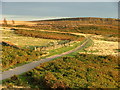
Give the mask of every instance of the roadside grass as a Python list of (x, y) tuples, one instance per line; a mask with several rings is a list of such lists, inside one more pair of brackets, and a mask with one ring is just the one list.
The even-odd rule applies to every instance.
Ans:
[[(51, 52), (50, 55), (48, 55), (44, 57), (41, 57), (43, 58), (41, 59), (46, 58), (53, 55), (60, 54), (67, 51), (71, 50), (79, 46), (80, 45), (82, 45), (86, 40), (87, 39), (84, 40), (80, 42), (75, 42), (71, 44), (73, 45), (71, 48), (71, 46), (60, 48), (55, 50), (51, 50), (48, 52)], [(74, 54), (75, 56), (78, 52), (83, 51), (84, 51), (84, 49), (92, 45), (93, 43), (94, 42), (90, 39), (88, 43), (82, 48), (81, 49), (67, 55), (66, 55), (59, 57), (53, 59), (52, 61), (62, 57), (74, 57)], [(23, 85), (30, 87), (28, 86), (33, 87), (35, 87), (33, 85), (29, 83), (28, 85), (27, 79), (30, 77), (24, 77), (24, 75), (26, 73), (24, 73), (20, 75), (18, 75), (18, 77), (21, 81), (22, 83), (23, 81)], [(14, 67), (14, 68), (20, 65), (26, 64), (31, 62), (27, 62), (25, 63), (19, 64)], [(4, 80), (1, 81), (6, 82), (8, 79)], [(43, 88), (44, 88), (44, 86), (40, 86)]]
[(77, 42), (72, 43), (70, 46), (68, 46), (56, 49), (48, 51), (50, 54), (44, 57), (42, 58), (44, 58), (54, 55), (60, 54), (71, 50), (74, 49), (79, 46), (83, 44), (86, 40), (85, 38), (85, 40)]
[(2, 73), (4, 71), (10, 70), (8, 69), (12, 69), (19, 66), (23, 66), (22, 65), (30, 63), (32, 61), (24, 61), (26, 62), (16, 64), (12, 66), (10, 66), (10, 67), (6, 69), (2, 69)]
[(82, 52), (87, 52), (85, 53), (89, 52), (84, 49), (87, 48), (93, 45), (94, 44), (93, 40), (89, 39), (89, 40), (85, 46), (78, 50), (74, 52), (64, 56), (73, 57), (75, 56), (73, 55), (77, 55), (75, 54)]
[[(30, 62), (35, 61), (42, 59), (44, 59), (53, 55), (55, 55), (63, 53), (73, 49), (77, 47), (86, 41), (86, 39), (85, 39), (81, 41), (77, 41), (70, 44), (70, 46), (66, 46), (59, 48), (47, 51), (44, 51), (49, 53), (49, 54), (42, 56), (38, 59), (35, 59), (31, 61), (26, 61), (22, 63), (19, 63), (9, 67), (10, 68), (4, 69), (2, 69), (2, 71), (6, 71), (7, 70), (12, 69), (19, 66), (30, 63)], [(28, 36), (27, 38), (26, 36), (27, 40), (23, 41), (25, 40), (22, 40), (22, 38), (26, 38), (23, 36), (21, 36), (14, 34), (14, 31), (6, 30), (8, 31), (3, 31), (3, 37), (10, 37), (8, 39), (9, 42), (11, 39), (12, 42), (16, 40), (19, 41), (20, 38), (22, 42), (19, 43), (23, 44), (26, 42), (24, 41), (29, 41), (27, 42), (32, 41), (31, 39), (29, 40)], [(51, 40), (47, 39), (46, 42), (50, 41)], [(37, 38), (29, 37), (31, 38), (35, 39), (33, 41)], [(31, 46), (29, 47), (33, 47), (35, 46)], [(4, 40), (6, 38), (2, 39)], [(38, 42), (37, 43), (40, 45)], [(22, 47), (23, 48), (26, 46)], [(56, 41), (55, 39), (54, 41)], [(15, 37), (17, 38), (14, 38)]]
[(10, 68), (4, 69), (2, 69), (2, 71), (6, 71), (7, 70), (12, 69), (19, 66), (30, 63), (30, 62), (37, 61), (41, 59), (44, 59), (51, 56), (63, 53), (64, 52), (66, 52), (73, 49), (77, 47), (86, 41), (87, 40), (82, 40), (84, 41), (77, 41), (70, 44), (70, 46), (63, 47), (51, 50), (47, 51), (44, 51), (48, 53), (48, 52), (50, 53), (44, 56), (42, 56), (38, 59), (35, 59), (31, 61), (26, 61), (22, 63), (19, 63), (9, 67)]
[[(14, 31), (10, 30), (2, 30), (2, 35), (3, 33), (2, 37), (3, 35), (2, 39), (3, 37), (2, 41), (3, 40), (11, 42), (16, 45), (17, 43), (17, 46), (21, 46), (19, 47), (24, 49), (26, 46), (33, 47), (43, 45), (41, 46), (46, 45), (46, 43), (51, 42), (51, 41), (56, 42), (61, 41), (59, 40), (44, 39), (31, 37), (26, 37), (18, 35), (15, 34)], [(39, 57), (41, 58), (30, 61), (27, 61), (13, 65), (12, 67), (12, 64), (9, 68), (3, 69), (2, 67), (2, 71), (5, 71), (9, 69), (12, 69), (19, 66), (29, 63), (33, 61), (36, 61), (50, 56), (63, 53), (64, 52), (68, 51), (75, 48), (81, 44), (79, 43), (83, 43), (79, 41), (77, 41), (72, 43), (71, 42), (71, 46), (62, 47), (54, 50), (45, 51), (45, 52), (49, 52), (49, 55), (44, 56), (46, 55)]]
[[(21, 63), (18, 63), (9, 67), (10, 68), (4, 69), (2, 68), (1, 70), (3, 71), (1, 72), (6, 71), (10, 69), (17, 68), (15, 67), (21, 66), (25, 64), (31, 63), (31, 62), (40, 60), (43, 56), (44, 58), (44, 55), (42, 55), (42, 57), (41, 55), (39, 59), (34, 59), (31, 61), (25, 61)], [(46, 55), (46, 54), (45, 53), (45, 55)]]
[[(28, 72), (24, 73), (20, 75), (14, 76), (8, 79), (4, 80), (3, 81), (3, 85), (9, 86), (9, 85), (11, 82), (13, 86), (20, 86), (20, 85), (26, 88), (29, 87), (35, 89), (46, 90), (46, 89), (49, 85), (54, 84), (53, 81), (55, 81), (54, 78), (56, 78), (59, 82), (59, 80), (63, 81), (71, 88), (73, 88), (73, 86), (78, 89), (81, 88), (92, 88), (96, 87), (97, 88), (101, 87), (106, 88), (119, 88), (118, 80), (119, 76), (116, 67), (118, 68), (118, 65), (116, 61), (117, 60), (115, 57), (109, 56), (101, 56), (95, 55), (89, 54), (91, 55), (85, 54), (79, 54), (80, 51), (85, 51), (82, 49), (84, 49), (92, 45), (93, 45), (93, 41), (90, 39), (88, 43), (81, 49), (75, 52), (65, 56), (54, 59), (52, 59), (57, 61), (53, 61), (45, 63), (35, 68)], [(46, 80), (50, 81), (51, 84), (47, 83), (42, 83), (46, 81)], [(11, 78), (14, 78), (15, 77), (19, 78), (15, 81)], [(49, 76), (47, 79), (45, 78), (48, 74)], [(75, 85), (78, 84), (78, 86)], [(79, 78), (78, 76), (79, 74)], [(77, 88), (78, 87), (80, 88)]]
[[(43, 57), (39, 58), (42, 59), (43, 59), (50, 56), (63, 53), (64, 52), (66, 52), (75, 48), (83, 44), (86, 40), (85, 38), (85, 40), (77, 42), (71, 43), (71, 45), (69, 46), (64, 47), (53, 50), (50, 50), (48, 51), (49, 53), (50, 54)], [(86, 48), (92, 45), (93, 43), (94, 42), (90, 39), (88, 43), (83, 47), (81, 49), (67, 55), (61, 56), (63, 57), (68, 56), (70, 56), (71, 57), (80, 52), (85, 52), (85, 48)], [(29, 77), (25, 77), (21, 76), (24, 75), (24, 73), (18, 76), (21, 81), (23, 84), (24, 85), (30, 87), (28, 86), (33, 87), (35, 87), (31, 84), (28, 84), (27, 79)], [(15, 65), (15, 66), (9, 68), (14, 68), (18, 66), (19, 66), (32, 62), (32, 61), (28, 62), (26, 62), (19, 64)], [(54, 60), (58, 59), (56, 58), (54, 59), (52, 60)], [(6, 80), (3, 80), (4, 83)], [(61, 57), (57, 57), (60, 58), (61, 58)], [(35, 61), (36, 61), (36, 60), (32, 60)], [(38, 60), (40, 59), (36, 59)], [(42, 86), (41, 85), (41, 87), (42, 87)]]
[[(92, 46), (94, 42), (91, 39), (89, 39), (89, 42), (83, 47), (81, 49), (77, 50), (78, 51), (72, 52), (72, 53), (63, 56), (65, 56), (57, 57), (57, 58), (55, 58), (53, 60), (59, 59), (57, 59), (62, 57), (74, 57), (76, 54), (80, 52), (87, 52), (85, 51), (85, 48), (88, 48), (89, 46)], [(73, 49), (76, 48), (77, 46), (82, 45), (86, 41), (86, 39), (78, 43), (77, 43), (75, 45), (73, 45), (73, 47), (68, 47), (67, 49), (65, 48), (63, 50), (66, 49), (65, 53), (66, 52)], [(43, 59), (47, 57), (52, 56), (52, 55), (56, 55), (56, 53), (58, 54), (63, 53), (62, 48), (60, 48), (55, 51), (54, 50), (52, 50), (53, 51), (53, 53), (51, 53), (50, 55), (46, 56), (45, 57), (42, 57)], [(55, 52), (57, 52), (55, 53)]]

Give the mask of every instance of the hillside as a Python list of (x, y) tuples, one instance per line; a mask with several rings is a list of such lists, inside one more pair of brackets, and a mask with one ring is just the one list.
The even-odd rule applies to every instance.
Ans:
[[(49, 88), (56, 89), (54, 88), (60, 89), (58, 88), (66, 89), (73, 88), (77, 89), (84, 88), (117, 88), (119, 87), (118, 82), (118, 70), (117, 57), (111, 56), (105, 56), (91, 55), (81, 54), (77, 54), (70, 57), (62, 57), (46, 63), (44, 63), (40, 65), (34, 69), (19, 76), (14, 76), (9, 79), (5, 80), (5, 83), (3, 80), (3, 85), (10, 87), (19, 86), (33, 88), (37, 88), (45, 90), (46, 88), (49, 89)], [(12, 83), (9, 83), (10, 82)]]
[[(8, 44), (7, 40), (14, 44), (14, 46), (17, 46), (18, 48), (9, 45), (3, 45), (2, 65), (3, 71), (4, 69), (3, 75), (5, 76), (7, 75), (12, 78), (5, 77), (2, 81), (3, 86), (9, 88), (18, 88), (20, 87), (25, 88), (40, 89), (44, 90), (49, 89), (71, 89), (92, 88), (119, 88), (118, 81), (119, 76), (118, 73), (119, 67), (118, 63), (118, 59), (119, 55), (118, 54), (119, 50), (118, 43), (119, 37), (118, 26), (119, 20), (110, 18), (95, 18), (90, 17), (86, 18), (70, 18), (60, 19), (46, 20), (30, 21), (18, 23), (16, 20), (14, 24), (10, 22), (7, 24), (2, 24), (3, 26), (2, 30), (3, 34), (3, 40)], [(25, 68), (27, 64), (27, 72), (26, 68), (18, 69), (22, 72), (18, 73), (14, 73), (19, 70), (14, 67), (18, 68), (24, 66)], [(37, 67), (31, 67), (35, 61)], [(6, 74), (7, 71), (10, 74)], [(46, 60), (44, 61), (41, 60)], [(15, 72), (13, 73), (10, 72)]]
[[(16, 21), (15, 20), (15, 24), (10, 24), (8, 23), (7, 27), (23, 28), (28, 28), (36, 30), (45, 30), (54, 31), (69, 32), (81, 33), (90, 34), (101, 35), (109, 37), (118, 37), (118, 27), (119, 19), (105, 18), (96, 18), (88, 17), (90, 18), (85, 17), (87, 18), (70, 18), (60, 19), (46, 20), (30, 21), (19, 24), (18, 25)], [(3, 26), (7, 26), (5, 25), (3, 24)]]
[(120, 19), (110, 18), (104, 18), (90, 17), (79, 17), (75, 18), (66, 18), (56, 19), (42, 20), (30, 21), (35, 23), (36, 22), (43, 22), (41, 21), (45, 22), (50, 21), (48, 22), (53, 21), (77, 21), (84, 22), (84, 24), (86, 20), (87, 22), (85, 23), (94, 24), (99, 24), (97, 23), (101, 24), (105, 23), (103, 24), (115, 25), (119, 25), (117, 24), (119, 20)]
[(61, 54), (62, 52), (69, 51), (71, 49), (73, 49), (81, 44), (78, 44), (85, 40), (85, 37), (78, 35), (71, 34), (67, 33), (47, 32), (43, 31), (25, 30), (17, 30), (1, 29), (2, 33), (2, 50), (3, 52), (1, 57), (2, 59), (2, 69), (3, 71), (8, 69), (13, 68), (22, 64), (24, 64), (35, 60), (39, 60), (47, 55), (52, 56), (50, 55)]

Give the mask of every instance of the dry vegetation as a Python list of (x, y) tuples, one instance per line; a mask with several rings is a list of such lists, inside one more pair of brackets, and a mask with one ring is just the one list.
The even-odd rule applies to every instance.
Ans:
[[(76, 32), (88, 34), (88, 33), (91, 34), (102, 35), (112, 37), (117, 37), (118, 35), (118, 25), (119, 21), (118, 19), (106, 18), (70, 18), (66, 19), (61, 19), (51, 20), (35, 21), (31, 21), (31, 23), (37, 23), (33, 25), (30, 24), (30, 25), (26, 23), (27, 24), (13, 25), (8, 24), (7, 27), (8, 26), (9, 27), (14, 27), (12, 26), (16, 27), (31, 28), (37, 30), (43, 29), (44, 30), (58, 31), (65, 32)], [(6, 26), (4, 23), (3, 26)]]
[[(30, 25), (26, 23), (26, 25), (25, 25), (21, 23), (19, 26), (18, 24), (10, 25), (10, 24), (6, 26), (8, 27), (25, 28), (29, 29), (30, 27), (30, 30), (23, 31), (23, 30), (19, 32), (18, 33), (25, 36), (33, 36), (31, 37), (26, 37), (31, 40), (33, 40), (29, 38), (38, 37), (40, 37), (41, 33), (42, 33), (45, 38), (45, 35), (49, 34), (47, 37), (51, 34), (53, 40), (57, 38), (54, 35), (53, 37), (53, 33), (54, 32), (50, 33), (47, 32), (43, 34), (40, 30), (57, 31), (63, 32), (74, 33), (77, 35), (90, 36), (94, 43), (91, 47), (85, 48), (83, 54), (81, 54), (81, 52), (77, 53), (77, 52), (73, 55), (66, 56), (56, 59), (53, 61), (47, 62), (40, 65), (34, 69), (30, 71), (18, 76), (14, 76), (4, 81), (3, 82), (3, 86), (4, 84), (7, 88), (17, 86), (27, 87), (43, 89), (60, 89), (58, 88), (67, 89), (74, 88), (78, 89), (85, 88), (119, 88), (118, 79), (119, 77), (118, 72), (119, 68), (118, 61), (118, 51), (116, 50), (119, 50), (117, 41), (119, 32), (118, 31), (118, 24), (119, 20), (117, 19), (103, 18), (72, 18), (70, 19), (60, 19), (54, 20), (34, 21), (33, 21), (29, 23), (34, 23), (34, 25), (30, 24)], [(63, 37), (64, 36), (63, 34), (62, 40), (68, 40), (69, 34), (67, 37)], [(75, 40), (78, 38), (71, 36), (73, 37), (70, 36), (70, 40)], [(7, 40), (9, 36), (7, 36), (3, 38), (5, 39), (6, 37), (6, 41)], [(57, 34), (59, 36), (59, 40), (62, 34)], [(22, 55), (18, 53), (19, 57)], [(19, 50), (15, 52), (19, 53)], [(14, 65), (14, 61), (11, 60), (13, 63)], [(22, 53), (28, 53), (26, 52), (28, 51), (24, 52)], [(22, 37), (24, 36), (20, 36), (18, 37)], [(7, 47), (5, 50), (8, 49)], [(10, 53), (8, 56), (11, 55)], [(36, 40), (38, 39), (33, 39)], [(8, 65), (10, 64), (5, 64)]]
[(16, 30), (15, 33), (18, 34), (25, 36), (33, 37), (40, 38), (50, 39), (63, 40), (77, 41), (80, 41), (85, 38), (81, 36), (68, 33), (64, 33), (50, 32), (41, 31), (33, 30)]
[(72, 89), (91, 88), (117, 88), (119, 87), (118, 80), (119, 77), (118, 72), (118, 67), (119, 69), (117, 62), (118, 62), (118, 58), (113, 56), (101, 56), (93, 55), (81, 54), (77, 54), (71, 57), (62, 57), (50, 62), (44, 63), (34, 69), (19, 76), (14, 76), (9, 79), (8, 79), (5, 81), (3, 81), (3, 85), (7, 86), (9, 89), (9, 87), (20, 86), (28, 86), (32, 88), (33, 89), (45, 89), (43, 90), (50, 89)]
[(12, 44), (16, 45), (20, 47), (33, 46), (44, 46), (48, 44), (50, 42), (56, 42), (59, 40), (53, 40), (51, 39), (47, 40), (49, 39), (36, 38), (32, 37), (28, 37), (17, 35), (15, 34), (13, 30), (9, 30), (3, 29), (2, 32), (2, 40), (4, 41), (14, 43)]
[[(39, 59), (44, 55), (46, 55), (47, 50), (55, 49), (63, 47), (65, 47), (67, 43), (69, 43), (71, 42), (67, 40), (69, 39), (70, 41), (71, 39), (74, 40), (84, 40), (84, 37), (74, 35), (70, 34), (60, 33), (44, 32), (38, 31), (20, 30), (21, 31), (23, 35), (25, 34), (25, 35), (25, 36), (19, 36), (21, 35), (16, 35), (15, 32), (18, 33), (19, 30), (13, 31), (15, 30), (13, 30), (1, 29), (3, 34), (3, 38), (2, 36), (4, 42), (1, 43), (3, 44), (2, 47), (3, 47), (2, 50), (3, 51), (2, 56), (2, 69), (5, 70), (11, 68), (9, 67), (14, 67), (14, 66), (19, 64), (28, 62)], [(43, 36), (40, 38), (41, 37), (37, 37), (35, 36), (34, 38), (34, 35), (38, 35), (38, 36), (41, 35)], [(28, 36), (30, 35), (33, 34), (33, 36), (31, 37), (27, 37)], [(41, 39), (42, 38), (46, 37), (47, 35), (47, 39)], [(61, 42), (61, 37), (63, 39)], [(28, 35), (26, 37), (26, 34)], [(55, 37), (57, 36), (58, 38)], [(53, 36), (54, 38), (52, 38)], [(53, 40), (51, 39), (55, 39)], [(57, 40), (55, 40), (56, 38)], [(60, 40), (58, 40), (59, 38)]]
[(94, 42), (93, 45), (92, 45), (89, 47), (83, 50), (85, 51), (79, 53), (83, 53), (86, 54), (84, 53), (88, 54), (103, 55), (104, 56), (109, 55), (118, 56), (119, 54), (119, 52), (117, 50), (119, 49), (119, 45), (118, 38), (116, 37), (112, 37), (108, 39), (108, 36), (107, 38), (101, 35), (95, 35), (85, 34), (86, 36), (90, 36), (93, 42)]
[(14, 47), (6, 45), (6, 43), (2, 43), (2, 58), (1, 56), (2, 62), (2, 66), (1, 66), (3, 71), (4, 70), (11, 68), (9, 67), (14, 67), (15, 65), (27, 62), (33, 61), (40, 58), (41, 57), (43, 56), (41, 55), (45, 55), (48, 53), (45, 53), (38, 51), (27, 49), (21, 49)]
[(84, 50), (88, 51), (87, 52), (87, 54), (91, 54), (104, 55), (104, 56), (107, 55), (111, 55), (118, 56), (118, 51), (115, 49), (118, 49), (118, 42), (107, 41), (97, 40), (93, 40), (94, 43), (95, 44), (90, 47)]
[[(31, 25), (29, 26), (33, 25), (37, 24), (37, 23), (26, 21), (14, 21), (14, 24), (12, 20), (10, 21), (11, 20), (7, 20), (7, 24), (9, 25), (13, 24), (11, 25), (22, 25), (20, 24), (24, 25), (22, 24), (27, 25)], [(4, 21), (0, 21), (0, 24), (4, 24)]]

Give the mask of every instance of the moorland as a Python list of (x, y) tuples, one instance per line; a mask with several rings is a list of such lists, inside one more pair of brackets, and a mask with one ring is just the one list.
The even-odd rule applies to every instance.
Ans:
[[(44, 61), (31, 70), (24, 72), (22, 72), (18, 75), (14, 75), (9, 77), (2, 81), (3, 87), (6, 88), (37, 88), (45, 90), (46, 88), (53, 89), (58, 89), (60, 88), (65, 89), (74, 88), (78, 89), (83, 88), (119, 88), (118, 80), (119, 62), (118, 63), (119, 55), (119, 49), (118, 45), (119, 39), (119, 33), (118, 28), (119, 19), (107, 18), (102, 18), (84, 17), (82, 18), (71, 18), (55, 19), (49, 20), (27, 21), (15, 21), (13, 22), (5, 20), (3, 21), (1, 30), (2, 32), (2, 43), (1, 41), (2, 49), (2, 68), (3, 74), (8, 71), (11, 74), (10, 70), (14, 70), (15, 68), (20, 67), (33, 62), (42, 60), (52, 56), (59, 55), (54, 58), (51, 58), (52, 61), (44, 62)], [(73, 52), (67, 53), (72, 50)], [(65, 55), (59, 56), (61, 54)]]

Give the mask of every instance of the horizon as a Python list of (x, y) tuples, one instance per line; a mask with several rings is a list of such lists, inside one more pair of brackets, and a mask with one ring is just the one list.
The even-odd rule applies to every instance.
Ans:
[[(13, 21), (11, 20), (17, 21), (39, 21), (50, 20), (63, 19), (78, 18), (103, 18), (105, 17), (60, 17), (56, 18), (51, 18), (39, 19), (27, 20), (16, 20), (12, 19), (10, 20), (5, 18), (2, 18), (0, 21), (3, 21), (5, 19), (8, 21)], [(120, 19), (118, 18), (114, 18), (110, 17), (112, 18), (105, 18), (106, 19)]]
[(2, 5), (2, 21), (4, 17), (5, 18), (8, 20), (25, 21), (42, 20), (54, 19), (69, 18), (85, 17), (89, 17), (106, 18), (113, 18), (117, 19), (118, 17), (118, 3), (116, 2), (58, 2), (60, 3), (56, 2), (31, 2), (3, 2)]

